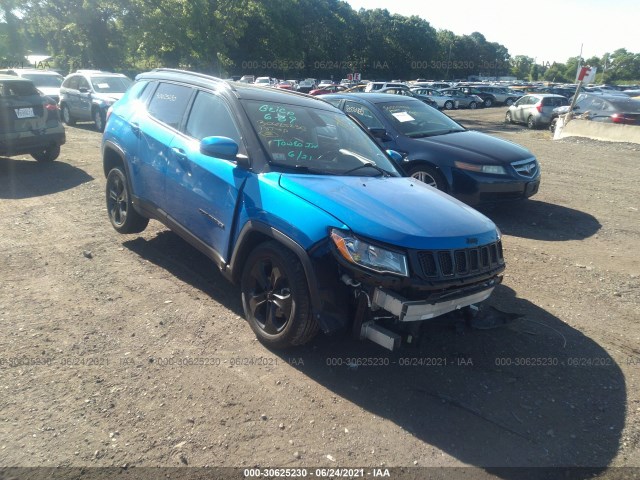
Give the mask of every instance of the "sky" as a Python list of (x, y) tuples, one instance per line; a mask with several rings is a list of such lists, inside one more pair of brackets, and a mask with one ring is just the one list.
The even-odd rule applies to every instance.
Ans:
[(512, 57), (524, 55), (535, 59), (538, 64), (558, 62), (565, 63), (568, 58), (579, 56), (582, 47), (582, 56), (586, 59), (622, 48), (634, 53), (640, 53), (640, 0), (536, 0), (532, 2), (516, 2), (512, 0), (487, 0), (482, 2), (467, 0), (457, 0), (449, 4), (414, 0), (346, 0), (355, 10), (380, 8), (406, 16), (416, 15), (428, 21), (433, 28), (449, 30), (458, 35), (467, 35), (476, 31), (484, 35), (488, 42), (496, 42), (505, 46)]

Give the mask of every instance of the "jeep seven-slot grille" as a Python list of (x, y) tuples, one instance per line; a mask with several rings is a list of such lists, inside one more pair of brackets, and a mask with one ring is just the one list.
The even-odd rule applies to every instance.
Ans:
[(418, 252), (418, 258), (424, 277), (429, 278), (445, 278), (470, 276), (485, 273), (500, 267), (504, 262), (501, 241), (484, 246), (475, 248), (451, 250), (422, 251)]

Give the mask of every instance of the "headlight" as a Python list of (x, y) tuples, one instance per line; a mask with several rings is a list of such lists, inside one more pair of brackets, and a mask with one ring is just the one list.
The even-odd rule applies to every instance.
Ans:
[(385, 249), (362, 240), (348, 232), (336, 229), (331, 229), (330, 236), (338, 251), (343, 258), (349, 262), (382, 273), (392, 273), (409, 277), (407, 259), (404, 254)]
[(477, 172), (493, 174), (502, 175), (506, 175), (506, 171), (504, 167), (497, 165), (481, 165), (471, 164), (463, 162), (455, 161), (454, 164), (458, 169)]

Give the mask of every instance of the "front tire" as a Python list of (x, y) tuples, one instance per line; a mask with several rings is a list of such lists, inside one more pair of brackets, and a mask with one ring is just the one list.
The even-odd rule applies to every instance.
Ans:
[(532, 130), (535, 129), (536, 129), (537, 126), (533, 116), (529, 116), (527, 120), (527, 127)]
[(494, 102), (492, 98), (486, 98), (484, 101), (484, 107), (488, 108), (492, 106), (493, 106)]
[(454, 105), (452, 101), (446, 101), (444, 104), (444, 108), (445, 110), (449, 110), (453, 109)]
[(110, 221), (114, 229), (120, 233), (125, 234), (142, 232), (148, 224), (149, 219), (139, 214), (133, 206), (126, 176), (121, 167), (114, 167), (109, 173), (107, 177), (106, 188), (106, 197), (107, 209)]
[(505, 123), (508, 124), (512, 124), (513, 122), (513, 121), (510, 110), (509, 112), (508, 110), (505, 115)]
[(445, 192), (447, 191), (447, 185), (445, 180), (441, 173), (433, 167), (423, 164), (419, 164), (408, 169), (408, 174), (413, 178)]
[(476, 109), (477, 107), (477, 103), (474, 101), (472, 101), (468, 106), (469, 109)]
[(241, 279), (242, 302), (245, 316), (259, 341), (269, 348), (280, 349), (303, 344), (311, 340), (318, 330), (318, 326), (312, 315), (307, 279), (301, 263), (295, 254), (278, 243), (271, 241), (260, 245), (251, 252), (244, 267)]
[(52, 145), (39, 151), (29, 153), (33, 158), (39, 162), (43, 162), (44, 163), (48, 162), (52, 162), (57, 159), (60, 154), (60, 145)]

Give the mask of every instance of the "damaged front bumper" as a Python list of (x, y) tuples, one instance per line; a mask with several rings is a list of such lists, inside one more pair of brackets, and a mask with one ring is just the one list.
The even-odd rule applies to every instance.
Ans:
[(400, 322), (411, 322), (431, 319), (450, 312), (456, 310), (484, 301), (490, 296), (498, 282), (491, 282), (493, 285), (463, 296), (452, 299), (446, 299), (438, 301), (420, 300), (408, 300), (394, 292), (380, 288), (375, 288), (371, 301), (373, 309), (379, 308), (383, 309), (397, 317)]

